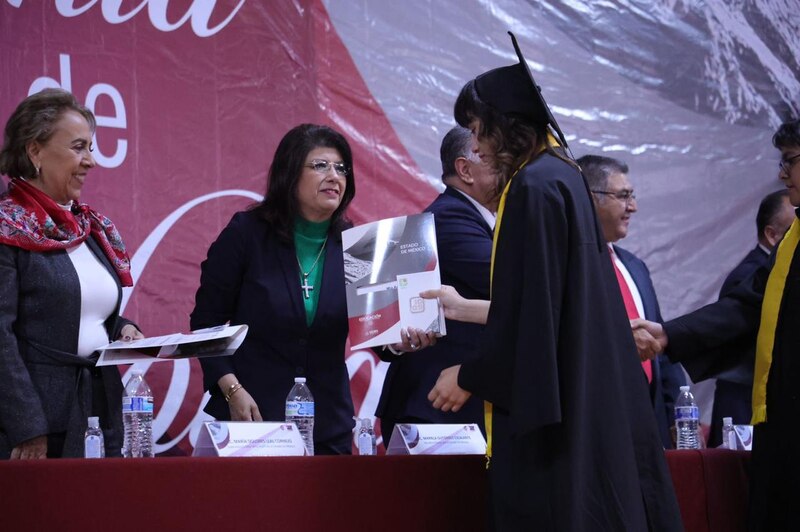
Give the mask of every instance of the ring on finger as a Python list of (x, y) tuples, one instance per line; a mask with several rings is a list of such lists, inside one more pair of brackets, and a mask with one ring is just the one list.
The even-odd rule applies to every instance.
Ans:
[(415, 350), (419, 347), (416, 344), (412, 343), (410, 343), (410, 346), (412, 350)]

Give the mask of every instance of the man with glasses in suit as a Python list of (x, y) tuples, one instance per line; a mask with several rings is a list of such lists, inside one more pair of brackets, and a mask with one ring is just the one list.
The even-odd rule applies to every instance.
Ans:
[[(615, 244), (627, 236), (631, 216), (637, 211), (636, 197), (628, 177), (629, 167), (623, 162), (612, 158), (595, 155), (586, 155), (577, 160), (591, 190), (601, 228), (609, 249), (609, 253), (624, 300), (629, 319), (642, 318), (658, 322), (663, 321), (649, 270), (642, 260)], [(674, 364), (662, 357), (653, 361), (647, 360), (642, 363), (663, 446), (668, 449), (674, 447), (672, 428), (674, 424), (674, 403), (678, 396), (680, 386), (687, 382), (680, 364)]]

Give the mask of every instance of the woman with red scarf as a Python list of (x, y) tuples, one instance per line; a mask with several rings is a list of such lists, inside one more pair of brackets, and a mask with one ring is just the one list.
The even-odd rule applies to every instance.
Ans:
[(98, 416), (104, 432), (107, 456), (119, 456), (122, 439), (121, 399), (122, 389), (119, 373), (115, 367), (96, 368), (97, 348), (112, 339), (133, 339), (143, 337), (134, 324), (119, 317), (122, 286), (132, 286), (130, 260), (118, 232), (110, 220), (78, 201), (86, 175), (96, 164), (92, 156), (92, 137), (96, 124), (94, 116), (68, 92), (58, 89), (46, 89), (23, 100), (7, 122), (0, 159), (0, 173), (11, 178), (8, 191), (0, 195), (0, 382), (4, 383), (0, 390), (0, 458), (22, 459), (83, 456), (83, 437), (89, 416)]

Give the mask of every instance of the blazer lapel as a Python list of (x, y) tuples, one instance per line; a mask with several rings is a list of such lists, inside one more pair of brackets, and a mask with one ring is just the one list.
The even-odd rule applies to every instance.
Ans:
[(329, 237), (325, 252), (325, 261), (323, 265), (322, 277), (317, 309), (312, 323), (312, 327), (316, 324), (318, 317), (325, 314), (328, 310), (332, 303), (332, 298), (336, 298), (335, 283), (340, 283), (343, 288), (344, 283), (343, 260), (341, 241), (337, 237), (333, 235)]
[(293, 245), (276, 242), (277, 257), (283, 273), (283, 277), (292, 307), (291, 310), (293, 318), (301, 318), (305, 325), (305, 309), (301, 299), (300, 278), (295, 249)]

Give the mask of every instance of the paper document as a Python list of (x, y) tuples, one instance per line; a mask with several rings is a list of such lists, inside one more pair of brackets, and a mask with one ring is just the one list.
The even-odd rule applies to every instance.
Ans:
[(401, 342), (401, 328), (411, 327), (433, 332), (440, 336), (446, 335), (444, 318), (436, 300), (425, 300), (418, 295), (421, 291), (440, 288), (441, 284), (433, 213), (424, 213), (382, 220), (348, 229), (342, 235), (350, 341), (352, 350)]
[(247, 325), (232, 326), (225, 325), (196, 331), (188, 334), (176, 333), (127, 342), (123, 341), (116, 341), (100, 348), (102, 350), (97, 366), (128, 364), (145, 360), (156, 361), (172, 360), (196, 357), (229, 356), (235, 352), (245, 339), (248, 329)]

